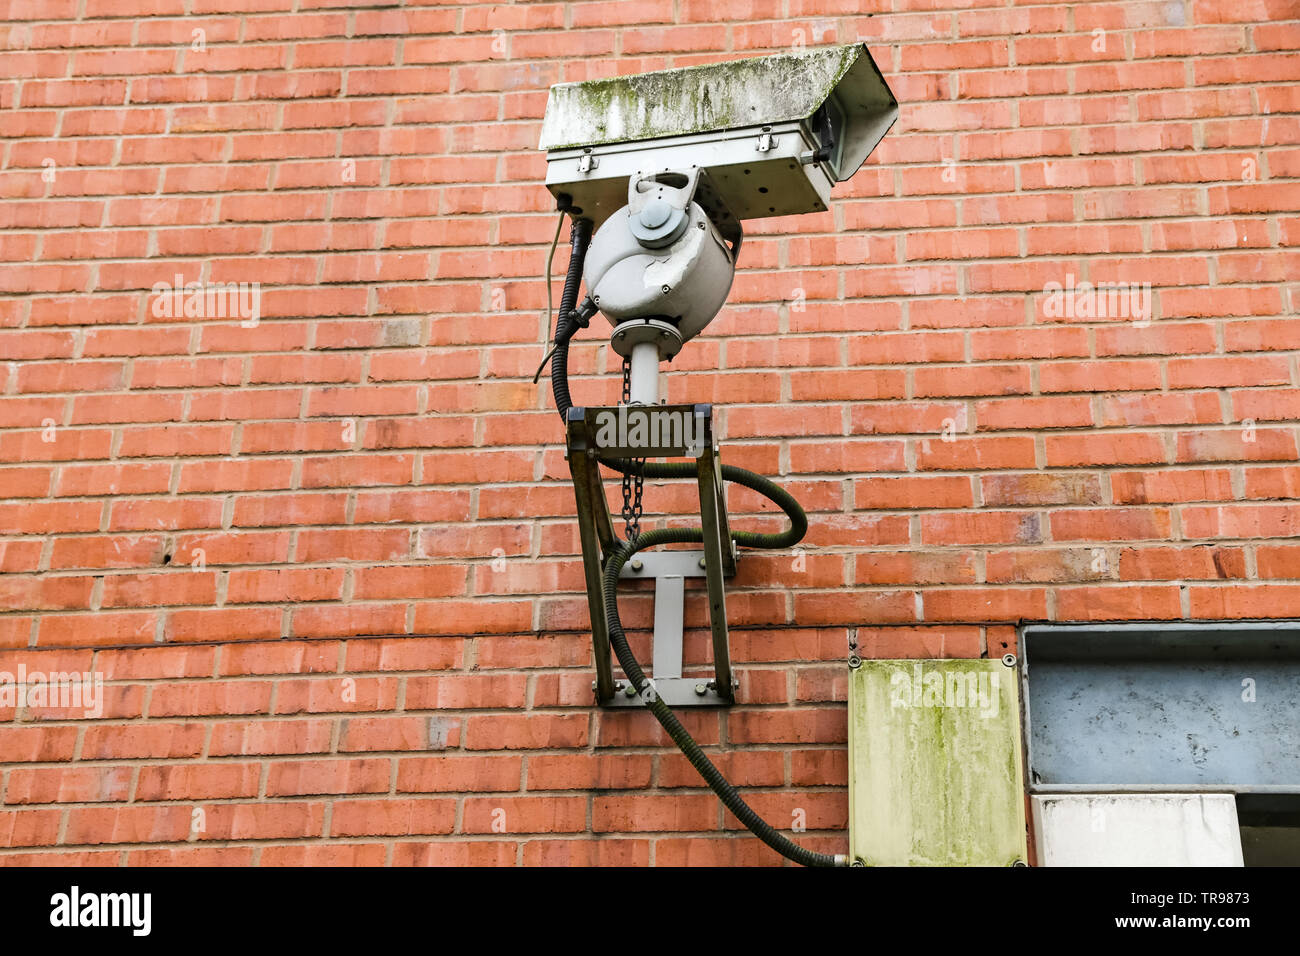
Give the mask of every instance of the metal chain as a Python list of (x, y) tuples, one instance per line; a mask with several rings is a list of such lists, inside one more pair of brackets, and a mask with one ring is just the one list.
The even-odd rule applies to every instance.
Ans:
[[(629, 541), (635, 540), (640, 535), (640, 521), (643, 511), (643, 467), (645, 459), (628, 459), (633, 466), (631, 473), (623, 473), (622, 480), (623, 505), (621, 514), (625, 524), (625, 531)], [(630, 357), (624, 357), (623, 366), (622, 400), (625, 405), (630, 401), (630, 386), (631, 364)]]

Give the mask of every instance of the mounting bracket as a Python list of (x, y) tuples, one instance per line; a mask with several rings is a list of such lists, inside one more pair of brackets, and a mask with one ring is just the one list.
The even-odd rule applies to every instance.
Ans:
[[(639, 554), (620, 570), (622, 579), (652, 579), (656, 582), (652, 679), (658, 696), (672, 707), (731, 704), (737, 683), (731, 672), (726, 616), (724, 577), (734, 575), (738, 554), (730, 535), (711, 405), (625, 405), (613, 407), (571, 407), (567, 417), (567, 458), (573, 478), (597, 676), (592, 686), (599, 704), (611, 707), (644, 707), (639, 695), (628, 696), (623, 682), (614, 683), (603, 587), (603, 573), (610, 554), (623, 543), (614, 533), (597, 459), (695, 458), (704, 541), (701, 551), (664, 551)], [(685, 578), (706, 578), (715, 678), (681, 676)]]

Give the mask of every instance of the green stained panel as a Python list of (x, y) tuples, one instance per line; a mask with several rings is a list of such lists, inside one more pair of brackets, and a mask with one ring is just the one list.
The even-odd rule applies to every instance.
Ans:
[(921, 866), (1009, 866), (1027, 860), (1018, 671), (999, 660), (866, 660), (849, 675), (850, 833), (851, 857), (868, 865)]

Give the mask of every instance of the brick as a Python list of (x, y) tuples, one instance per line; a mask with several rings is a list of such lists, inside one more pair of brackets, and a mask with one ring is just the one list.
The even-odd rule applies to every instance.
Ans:
[(1116, 504), (1175, 503), (1184, 501), (1231, 500), (1234, 496), (1229, 472), (1224, 469), (1181, 469), (1167, 472), (1113, 472), (1110, 479), (1113, 499)]
[(214, 632), (224, 634), (231, 638), (243, 640), (254, 640), (280, 637), (281, 631), (281, 616), (279, 610), (270, 608), (228, 609), (213, 608), (198, 610), (177, 610), (169, 613), (164, 626), (164, 638), (169, 641), (197, 641), (209, 639)]
[(610, 832), (623, 833), (713, 830), (717, 827), (720, 806), (715, 796), (710, 794), (698, 796), (603, 796), (594, 798), (592, 806), (592, 830), (597, 833)]
[(539, 755), (528, 758), (527, 782), (529, 790), (583, 790), (644, 789), (649, 787), (652, 774), (652, 764), (650, 756), (566, 754), (562, 755)]
[(331, 747), (332, 722), (324, 720), (297, 720), (293, 721), (231, 721), (219, 723), (213, 727), (208, 752), (212, 756), (291, 754), (326, 753)]
[(910, 548), (907, 552), (861, 552), (858, 557), (855, 580), (857, 584), (903, 586), (916, 584), (975, 583), (977, 576), (975, 553), (971, 551), (925, 551)]
[(1300, 547), (1281, 545), (1283, 546), (1261, 546), (1256, 549), (1256, 558), (1258, 573), (1261, 578), (1281, 578), (1292, 579), (1300, 577)]
[(89, 845), (125, 843), (172, 842), (182, 840), (190, 831), (191, 817), (189, 808), (181, 806), (160, 806), (156, 807), (76, 808), (69, 810), (64, 837), (66, 843), (74, 845)]
[(854, 484), (854, 504), (857, 509), (899, 510), (904, 509), (969, 507), (973, 502), (970, 478), (955, 476), (938, 476), (934, 477), (883, 477), (858, 480)]
[(225, 840), (274, 839), (313, 837), (323, 834), (324, 804), (300, 802), (290, 803), (262, 803), (244, 804), (217, 804), (205, 807), (206, 827), (200, 834), (200, 839)]
[(529, 749), (575, 747), (584, 746), (588, 738), (589, 718), (585, 715), (554, 715), (537, 714), (527, 717), (468, 717), (465, 721), (465, 747), (470, 750)]
[(408, 710), (438, 710), (484, 708), (521, 708), (525, 706), (527, 680), (524, 675), (512, 674), (462, 674), (430, 677), (414, 677), (407, 679), (405, 705)]
[(457, 745), (461, 737), (462, 723), (460, 718), (402, 716), (398, 717), (349, 717), (340, 724), (339, 750), (347, 752), (400, 751), (426, 750), (440, 751)]
[(1100, 400), (1101, 409), (1098, 424), (1105, 427), (1189, 424), (1218, 424), (1222, 419), (1222, 411), (1217, 395), (1209, 392), (1153, 394), (1148, 393), (1103, 395)]
[(1131, 509), (1055, 509), (1049, 516), (1051, 532), (1054, 540), (1112, 541), (1148, 538), (1167, 539), (1171, 531), (1171, 515), (1167, 509), (1153, 509), (1143, 510)]
[(975, 588), (958, 590), (926, 591), (923, 595), (924, 619), (928, 621), (961, 621), (974, 622), (1039, 620), (1047, 618), (1045, 591), (1034, 588)]
[(587, 826), (587, 801), (585, 797), (501, 797), (465, 798), (460, 831), (467, 833), (568, 833), (585, 831)]
[(164, 847), (144, 850), (132, 850), (127, 852), (128, 866), (197, 866), (220, 867), (247, 867), (252, 865), (253, 851), (252, 847), (203, 847), (189, 848)]
[(917, 456), (918, 468), (939, 470), (996, 469), (1033, 467), (1035, 461), (1034, 440), (1027, 436), (1007, 436), (1001, 437), (954, 438), (950, 440), (923, 439), (918, 443)]
[[(778, 752), (759, 752), (751, 753), (734, 752), (709, 755), (710, 759), (733, 785), (740, 787), (780, 786), (784, 783), (784, 756)], [(707, 785), (698, 772), (683, 755), (670, 755), (661, 758), (658, 776), (658, 785), (663, 788), (702, 788)]]
[[(1074, 363), (1070, 362), (1053, 363), (1043, 366), (1040, 372), (1040, 387), (1045, 392), (1078, 392), (1147, 390), (1161, 387), (1160, 365), (1153, 361), (1137, 361), (1110, 360), (1106, 361)], [(1190, 384), (1181, 387), (1196, 387)]]
[(0, 727), (0, 739), (5, 743), (5, 753), (10, 755), (10, 761), (50, 761), (71, 759), (77, 731), (74, 727), (12, 727)]
[(1300, 605), (1300, 588), (1288, 585), (1263, 584), (1251, 586), (1244, 585), (1192, 587), (1188, 589), (1192, 615), (1203, 619), (1224, 619), (1258, 617), (1291, 617)]
[(987, 475), (980, 478), (982, 497), (986, 506), (1029, 505), (1097, 504), (1103, 503), (1100, 479), (1096, 475), (1075, 474), (1022, 473)]
[(367, 800), (335, 801), (330, 828), (330, 836), (362, 836), (385, 835), (399, 836), (419, 834), (443, 834), (452, 832), (455, 818), (455, 801), (448, 799), (419, 799)]
[(141, 768), (135, 791), (135, 800), (142, 801), (187, 800), (204, 800), (238, 798), (256, 798), (262, 768), (256, 763), (221, 763), (217, 764), (176, 764)]
[(477, 840), (465, 843), (419, 843), (406, 841), (397, 843), (393, 851), (393, 866), (500, 866), (513, 864), (518, 854), (517, 843)]
[(443, 565), (433, 565), (424, 567), (408, 567), (384, 566), (360, 569), (356, 574), (354, 596), (360, 599), (451, 596), (463, 593), (466, 576), (465, 568)]
[[(761, 793), (751, 795), (747, 801), (755, 811), (767, 819), (778, 821), (777, 826), (787, 821), (792, 824), (799, 820), (811, 830), (844, 830), (848, 823), (848, 801), (846, 793), (802, 793)], [(744, 825), (728, 812), (724, 824), (728, 829), (742, 830)]]
[(1056, 436), (1050, 435), (1044, 439), (1047, 466), (1054, 467), (1089, 466), (1131, 464), (1164, 464), (1168, 456), (1162, 436), (1153, 433), (1115, 432), (1097, 432)]
[(1018, 549), (988, 552), (985, 561), (985, 579), (987, 583), (1039, 583), (1084, 581), (1110, 577), (1103, 550), (1054, 548), (1050, 549)]
[(846, 785), (848, 772), (847, 754), (837, 750), (816, 750), (795, 751), (791, 754), (792, 782), (795, 786)]
[(348, 642), (343, 668), (349, 672), (362, 671), (417, 671), (442, 670), (458, 666), (462, 658), (462, 643), (456, 639), (442, 638), (406, 638), (402, 639), (360, 640)]
[[(784, 862), (783, 858), (756, 839), (709, 839), (692, 838), (672, 840), (662, 839), (656, 841), (656, 864), (662, 866), (781, 866)], [(803, 839), (801, 843), (808, 845), (810, 841)]]
[(390, 710), (396, 703), (398, 684), (394, 678), (341, 678), (314, 680), (282, 680), (276, 684), (275, 714), (308, 714), (353, 713), (364, 711)]
[(190, 646), (123, 650), (119, 651), (109, 650), (100, 652), (95, 660), (96, 670), (104, 674), (105, 680), (147, 680), (154, 679), (210, 676), (213, 672), (217, 651), (212, 647), (196, 647)]
[(38, 646), (45, 647), (132, 644), (152, 643), (157, 632), (159, 617), (155, 612), (100, 612), (93, 615), (47, 615), (41, 620), (37, 640)]
[(1291, 430), (1247, 428), (1225, 430), (1182, 432), (1177, 435), (1176, 459), (1180, 462), (1296, 460), (1297, 455), (1296, 438)]
[(149, 717), (224, 716), (246, 714), (264, 714), (269, 712), (272, 689), (270, 681), (228, 681), (206, 683), (197, 687), (183, 684), (164, 685), (154, 689), (150, 697)]
[[(650, 858), (650, 842), (646, 840), (620, 839), (607, 837), (598, 841), (553, 839), (533, 839), (525, 843), (523, 849), (523, 862), (525, 866), (647, 866)], [(618, 5), (621, 9), (627, 4), (621, 1)]]
[(266, 790), (268, 797), (336, 794), (385, 793), (389, 790), (390, 761), (385, 759), (356, 759), (351, 760), (290, 761), (274, 763), (268, 769)]
[(330, 844), (294, 844), (267, 846), (262, 850), (259, 860), (259, 866), (280, 866), (291, 867), (314, 866), (380, 866), (384, 864), (387, 855), (385, 846), (380, 843), (357, 844), (351, 843), (334, 843)]
[(1186, 506), (1182, 510), (1183, 533), (1187, 538), (1212, 538), (1288, 537), (1294, 535), (1297, 519), (1300, 519), (1300, 509), (1288, 504), (1261, 505)]
[(1175, 619), (1181, 616), (1179, 589), (1175, 586), (1163, 587), (1104, 587), (1062, 588), (1057, 590), (1057, 613), (1063, 620), (1120, 620)]
[(6, 846), (33, 847), (54, 845), (58, 840), (61, 811), (57, 810), (28, 810), (0, 811), (0, 833), (4, 838), (2, 842)]
[(521, 773), (524, 759), (519, 756), (447, 755), (432, 757), (402, 757), (398, 759), (396, 785), (398, 792), (420, 793), (518, 791), (521, 787)]
[(914, 602), (910, 594), (901, 591), (847, 593), (819, 592), (795, 595), (794, 618), (802, 623), (813, 625), (853, 625), (876, 623), (909, 623), (916, 619)]
[(1120, 578), (1124, 580), (1162, 580), (1240, 578), (1246, 577), (1245, 555), (1243, 549), (1227, 547), (1132, 547), (1121, 550), (1119, 557)]
[(987, 365), (975, 367), (950, 367), (918, 369), (915, 375), (916, 389), (915, 394), (919, 396), (974, 396), (1024, 394), (1030, 391), (1030, 379), (1028, 367), (1022, 366)]

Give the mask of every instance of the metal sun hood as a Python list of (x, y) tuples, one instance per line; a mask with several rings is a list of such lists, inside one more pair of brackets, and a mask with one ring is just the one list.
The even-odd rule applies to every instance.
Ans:
[[(628, 177), (640, 171), (698, 166), (709, 171), (702, 206), (739, 220), (826, 210), (832, 183), (847, 180), (857, 171), (898, 117), (898, 104), (865, 45), (860, 43), (552, 86), (538, 146), (548, 151), (547, 188), (555, 195), (567, 194), (596, 227), (626, 202)], [(817, 154), (833, 133), (834, 144), (827, 156)]]

